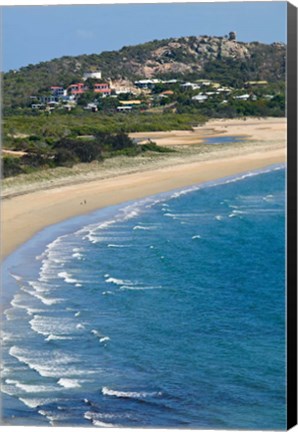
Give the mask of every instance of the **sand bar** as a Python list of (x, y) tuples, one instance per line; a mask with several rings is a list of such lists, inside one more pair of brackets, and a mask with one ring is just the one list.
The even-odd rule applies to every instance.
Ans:
[(167, 146), (192, 145), (201, 143), (205, 138), (228, 135), (235, 136), (245, 136), (252, 140), (258, 140), (265, 141), (269, 139), (274, 142), (284, 140), (286, 131), (284, 118), (267, 118), (263, 119), (257, 118), (247, 118), (246, 120), (240, 119), (225, 119), (213, 120), (201, 126), (196, 127), (191, 130), (185, 131), (157, 132), (141, 132), (129, 134), (134, 138), (146, 141), (146, 139), (150, 139), (160, 146)]
[[(201, 158), (192, 156), (186, 157), (184, 161), (174, 162), (169, 165), (169, 160), (163, 165), (141, 167), (137, 172), (126, 173), (120, 170), (117, 175), (109, 178), (97, 178), (87, 181), (72, 183), (69, 179), (67, 184), (42, 190), (38, 190), (2, 200), (2, 257), (6, 257), (19, 246), (45, 227), (57, 223), (75, 216), (86, 214), (94, 210), (155, 194), (223, 177), (254, 169), (258, 169), (265, 166), (286, 161), (285, 133), (286, 129), (286, 123), (284, 119), (277, 119), (270, 124), (260, 120), (255, 120), (255, 126), (245, 127), (247, 123), (243, 121), (232, 120), (230, 127), (226, 121), (209, 122), (200, 131), (214, 130), (214, 126), (223, 128), (223, 134), (235, 135), (235, 123), (241, 135), (247, 135), (253, 141), (246, 146), (232, 146), (225, 150), (213, 151)], [(256, 128), (261, 128), (259, 136)]]

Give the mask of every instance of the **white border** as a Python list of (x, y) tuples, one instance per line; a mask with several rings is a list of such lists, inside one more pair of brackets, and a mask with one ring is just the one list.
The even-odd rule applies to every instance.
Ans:
[[(0, 0), (0, 7), (29, 6), (45, 6), (76, 5), (83, 5), (120, 4), (144, 4), (167, 3), (214, 3), (218, 2), (223, 3), (229, 3), (224, 0), (211, 1), (209, 0), (187, 0), (187, 2), (180, 0), (148, 0), (144, 1), (138, 0), (89, 0), (85, 3), (81, 0), (4, 0)], [(14, 426), (8, 426), (0, 425), (0, 430), (8, 432), (19, 432), (20, 430), (24, 432), (30, 431), (45, 432), (50, 432), (51, 427)], [(144, 429), (136, 427), (137, 428), (99, 428), (101, 430), (115, 432), (137, 432), (141, 430), (148, 432), (167, 432), (176, 430), (174, 429)], [(70, 427), (54, 427), (53, 432), (67, 432), (67, 430), (77, 429), (81, 432), (89, 432), (94, 429), (98, 429), (98, 428)], [(178, 432), (190, 432), (194, 430), (198, 430), (200, 432), (231, 432), (231, 430), (223, 430), (187, 429), (179, 429)], [(261, 2), (286, 2), (283, 0), (261, 0)], [(292, 0), (289, 2), (298, 8), (298, 0)], [(292, 432), (298, 432), (298, 426), (291, 429)], [(259, 1), (251, 0), (245, 0), (245, 2), (254, 2), (259, 3)], [(248, 432), (244, 430), (239, 431), (234, 429), (233, 432)], [(229, 2), (239, 2), (239, 0), (229, 0)], [(253, 432), (264, 432), (260, 430), (256, 430)]]

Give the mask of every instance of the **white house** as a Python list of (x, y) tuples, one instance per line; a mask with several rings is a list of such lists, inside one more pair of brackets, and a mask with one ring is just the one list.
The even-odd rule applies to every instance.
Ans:
[(242, 94), (244, 95), (235, 96), (235, 99), (247, 101), (249, 99), (250, 95), (248, 94)]
[(192, 88), (190, 89), (195, 90), (200, 89), (200, 85), (196, 83), (186, 82), (188, 83), (181, 84), (180, 87), (185, 88)]
[(199, 94), (197, 95), (192, 97), (192, 101), (193, 100), (197, 101), (201, 103), (207, 100), (208, 98), (208, 96), (207, 95)]
[(93, 103), (88, 103), (87, 106), (84, 107), (85, 110), (91, 110), (93, 112), (97, 112), (98, 110), (97, 104)]
[(95, 71), (93, 72), (88, 72), (84, 73), (83, 78), (84, 82), (85, 81), (89, 78), (94, 79), (99, 79), (99, 81), (102, 77), (102, 75), (101, 71)]
[(132, 109), (132, 107), (130, 106), (118, 106), (117, 109), (118, 112), (124, 112), (131, 111)]
[(135, 81), (134, 83), (136, 87), (145, 89), (149, 89), (153, 87), (157, 84), (162, 82), (161, 80), (157, 79), (145, 79), (147, 80), (143, 80)]

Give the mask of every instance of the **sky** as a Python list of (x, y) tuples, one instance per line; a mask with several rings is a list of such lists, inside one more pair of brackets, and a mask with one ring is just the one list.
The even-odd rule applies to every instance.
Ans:
[(137, 4), (60, 5), (56, 6), (2, 6), (2, 59), (1, 70), (6, 71), (68, 55), (74, 55), (100, 53), (104, 51), (117, 50), (124, 46), (133, 45), (152, 40), (172, 37), (208, 35), (223, 36), (232, 31), (237, 32), (237, 39), (244, 42), (257, 41), (266, 43), (279, 42), (286, 42), (286, 2), (282, 1), (270, 2), (259, 2), (165, 3), (147, 4), (143, 3)]

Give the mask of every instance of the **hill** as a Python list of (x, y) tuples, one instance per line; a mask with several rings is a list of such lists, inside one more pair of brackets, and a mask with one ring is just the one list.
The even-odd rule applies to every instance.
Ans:
[(48, 91), (49, 87), (53, 85), (67, 86), (72, 83), (81, 81), (84, 73), (91, 70), (101, 70), (103, 80), (122, 80), (131, 81), (147, 78), (172, 78), (195, 79), (206, 78), (215, 80), (223, 84), (240, 88), (246, 80), (266, 80), (271, 83), (285, 80), (286, 45), (281, 43), (265, 44), (257, 42), (244, 43), (229, 37), (197, 36), (173, 38), (150, 42), (134, 46), (124, 47), (118, 51), (102, 52), (101, 54), (83, 55), (73, 57), (67, 56), (34, 65), (29, 65), (16, 71), (9, 71), (3, 75), (3, 103), (5, 108), (14, 108), (27, 105), (30, 95), (39, 95)]

